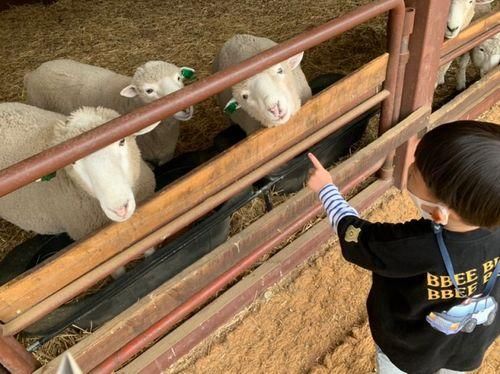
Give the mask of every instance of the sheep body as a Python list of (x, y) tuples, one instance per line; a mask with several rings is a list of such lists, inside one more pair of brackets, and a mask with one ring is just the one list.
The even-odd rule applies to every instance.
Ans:
[[(55, 178), (45, 182), (34, 182), (0, 198), (0, 217), (26, 230), (42, 234), (55, 234), (66, 232), (72, 239), (77, 240), (109, 222), (110, 220), (103, 210), (101, 202), (82, 189), (71, 176), (66, 168), (58, 170)], [(84, 108), (69, 118), (63, 115), (20, 103), (0, 103), (0, 137), (2, 141), (2, 147), (0, 151), (0, 169), (4, 168), (91, 129), (117, 116), (116, 112), (102, 108)], [(155, 182), (153, 174), (146, 164), (141, 160), (139, 150), (133, 138), (126, 138), (129, 155), (130, 178), (133, 184), (132, 189), (136, 200), (141, 201), (153, 194)], [(112, 193), (114, 188), (121, 189), (118, 184), (107, 189)], [(114, 160), (100, 160), (104, 169), (105, 164)]]
[[(242, 108), (230, 114), (231, 120), (236, 123), (245, 131), (247, 135), (263, 127), (271, 127), (280, 125), (288, 120), (300, 107), (306, 101), (311, 97), (311, 91), (304, 74), (299, 65), (303, 54), (300, 54), (258, 74), (220, 93), (217, 97), (218, 104), (222, 109), (233, 97), (237, 99)], [(224, 43), (213, 64), (213, 71), (217, 72), (237, 64), (278, 44), (269, 39), (245, 34), (237, 34)], [(242, 99), (242, 92), (246, 90), (251, 93), (260, 90), (255, 96), (256, 105), (265, 106), (266, 95), (274, 95), (287, 99), (288, 106), (285, 120), (274, 120), (265, 115), (266, 109), (257, 110), (255, 106), (253, 107)], [(277, 78), (274, 70), (279, 67), (283, 70), (283, 77)], [(269, 87), (281, 92), (266, 92), (262, 87), (266, 85), (265, 79)]]
[[(182, 87), (182, 81), (175, 85), (171, 78), (179, 74), (180, 69), (174, 65), (161, 61), (150, 61), (138, 68), (132, 78), (114, 72), (107, 69), (66, 59), (45, 62), (33, 71), (25, 75), (24, 84), (28, 103), (44, 109), (68, 115), (74, 110), (82, 106), (96, 107), (100, 106), (113, 109), (122, 114), (127, 113), (147, 103), (155, 100)], [(162, 164), (169, 160), (173, 157), (179, 134), (179, 122), (174, 116), (164, 120), (155, 130), (140, 137), (137, 140), (142, 156), (146, 160), (156, 164)], [(145, 83), (156, 92), (149, 98), (145, 91)], [(182, 120), (190, 119), (192, 114), (192, 107), (190, 113), (186, 113), (184, 118), (182, 112), (177, 113)], [(124, 96), (125, 88), (134, 87), (135, 93), (130, 88)]]

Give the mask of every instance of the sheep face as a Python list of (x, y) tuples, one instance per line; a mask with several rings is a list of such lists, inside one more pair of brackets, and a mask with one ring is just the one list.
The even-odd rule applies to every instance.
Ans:
[[(105, 215), (112, 221), (121, 222), (127, 220), (134, 213), (136, 204), (132, 187), (138, 177), (138, 171), (140, 167), (140, 154), (134, 137), (153, 130), (159, 124), (156, 123), (131, 136), (125, 138), (93, 153), (75, 162), (65, 168), (67, 174), (76, 185), (93, 197), (97, 199)], [(109, 109), (99, 108), (85, 108), (72, 113), (67, 122), (63, 126), (65, 130), (70, 129), (71, 137), (76, 136), (75, 131), (81, 133), (118, 117), (118, 113)]]
[(478, 67), (480, 71), (481, 77), (485, 75), (494, 68), (499, 65), (500, 61), (500, 34), (495, 38), (489, 39), (480, 45), (474, 48), (471, 54), (474, 65)]
[(470, 22), (474, 14), (474, 9), (476, 5), (476, 0), (452, 0), (451, 3), (446, 27), (445, 36), (448, 40), (456, 37), (462, 29), (466, 27)]
[(232, 91), (233, 97), (242, 109), (266, 127), (274, 127), (286, 123), (300, 108), (301, 104), (296, 85), (293, 76), (293, 69), (297, 68), (300, 64), (303, 54), (301, 53), (254, 76), (232, 87)]
[[(149, 61), (137, 69), (133, 77), (130, 85), (124, 88), (121, 92), (122, 96), (130, 98), (138, 98), (143, 104), (147, 104), (179, 90), (184, 87), (184, 80), (189, 76), (188, 72), (194, 72), (192, 68), (182, 67), (180, 68), (172, 64), (161, 61)], [(194, 110), (192, 106), (175, 114), (173, 117), (181, 121), (186, 121), (192, 118)]]

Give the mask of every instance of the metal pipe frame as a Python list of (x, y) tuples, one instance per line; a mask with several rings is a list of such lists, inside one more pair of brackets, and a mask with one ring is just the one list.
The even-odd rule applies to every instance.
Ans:
[[(383, 134), (387, 129), (395, 125), (398, 121), (400, 113), (401, 104), (403, 89), (404, 77), (407, 63), (409, 59), (409, 42), (410, 36), (413, 30), (415, 13), (415, 8), (408, 7), (406, 11), (403, 30), (403, 34), (400, 47), (399, 58), (396, 82), (394, 98), (394, 105), (392, 113), (392, 117), (389, 122), (389, 117), (387, 116), (381, 119), (379, 130), (379, 135)], [(380, 177), (385, 180), (393, 179), (394, 161), (395, 151), (390, 153), (380, 171)], [(383, 120), (387, 121), (388, 123), (382, 123)]]

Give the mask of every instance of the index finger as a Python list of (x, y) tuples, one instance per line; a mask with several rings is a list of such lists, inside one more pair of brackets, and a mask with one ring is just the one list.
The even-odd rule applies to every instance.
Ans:
[(310, 160), (315, 168), (320, 170), (324, 169), (323, 165), (320, 162), (312, 153), (308, 153), (308, 156)]

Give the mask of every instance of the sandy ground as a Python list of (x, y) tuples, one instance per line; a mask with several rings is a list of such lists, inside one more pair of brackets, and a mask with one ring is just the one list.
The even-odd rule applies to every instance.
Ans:
[[(342, 258), (337, 242), (333, 241), (316, 259), (306, 264), (298, 271), (273, 288), (273, 298), (257, 300), (239, 320), (230, 322), (230, 326), (217, 331), (212, 337), (195, 348), (192, 353), (166, 372), (170, 374), (177, 373), (321, 373), (375, 373), (374, 348), (367, 321), (365, 301), (371, 282), (370, 273), (347, 262)], [(401, 222), (418, 216), (417, 212), (407, 195), (393, 189), (378, 201), (366, 217), (372, 221)], [(490, 350), (479, 372), (483, 374), (500, 373), (500, 338), (496, 343)], [(500, 103), (483, 115), (482, 119), (500, 124)]]

